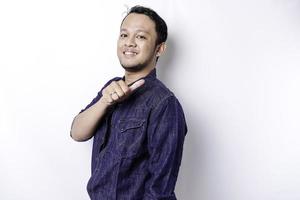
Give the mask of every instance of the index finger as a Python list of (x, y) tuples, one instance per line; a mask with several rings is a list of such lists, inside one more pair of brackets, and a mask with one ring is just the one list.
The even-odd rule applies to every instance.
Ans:
[(141, 86), (145, 83), (145, 80), (143, 79), (140, 80), (131, 85), (129, 88), (131, 92), (135, 90)]

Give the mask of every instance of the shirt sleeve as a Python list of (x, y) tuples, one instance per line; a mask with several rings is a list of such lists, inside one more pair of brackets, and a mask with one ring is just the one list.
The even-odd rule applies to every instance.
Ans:
[[(83, 112), (93, 105), (102, 97), (102, 93), (103, 89), (109, 85), (112, 81), (116, 81), (121, 79), (122, 78), (116, 77), (112, 79), (107, 82), (101, 89), (94, 98), (85, 108), (81, 109), (79, 113), (77, 114), (79, 114)], [(74, 119), (71, 125), (71, 130), (74, 122)], [(70, 137), (72, 137), (71, 132), (70, 130)]]
[(150, 157), (148, 168), (150, 173), (150, 177), (146, 184), (146, 190), (144, 200), (176, 200), (175, 192), (174, 192), (182, 157), (184, 139), (187, 132), (187, 128), (183, 111), (181, 106), (177, 99), (173, 96), (170, 96), (154, 108), (149, 120), (148, 138), (149, 140), (148, 146)]

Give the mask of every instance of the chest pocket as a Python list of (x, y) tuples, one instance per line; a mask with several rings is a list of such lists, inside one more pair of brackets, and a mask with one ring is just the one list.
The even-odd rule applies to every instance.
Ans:
[(146, 121), (142, 119), (132, 118), (131, 119), (121, 120), (119, 120), (118, 127), (118, 151), (121, 157), (123, 158), (127, 158), (134, 157), (143, 152), (146, 150), (146, 138), (145, 123)]

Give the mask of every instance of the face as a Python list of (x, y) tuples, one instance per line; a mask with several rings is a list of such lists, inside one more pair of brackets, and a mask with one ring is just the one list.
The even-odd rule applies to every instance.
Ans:
[(120, 33), (118, 41), (117, 53), (120, 63), (125, 70), (131, 72), (135, 72), (140, 71), (146, 68), (153, 67), (156, 61), (156, 52), (157, 50), (156, 45), (156, 41), (157, 35), (155, 29), (155, 23), (147, 16), (142, 14), (138, 14), (132, 13), (127, 16), (124, 20), (121, 26)]

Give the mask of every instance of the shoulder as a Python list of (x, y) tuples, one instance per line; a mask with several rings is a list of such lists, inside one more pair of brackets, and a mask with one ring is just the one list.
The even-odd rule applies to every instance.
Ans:
[(185, 115), (182, 106), (178, 99), (172, 91), (163, 83), (160, 80), (156, 79), (151, 83), (146, 86), (148, 86), (149, 94), (151, 94), (150, 100), (151, 100), (150, 118), (151, 118), (153, 122), (156, 122), (159, 118), (163, 117), (174, 122), (175, 122), (175, 119), (178, 126), (179, 125), (186, 134), (187, 130), (187, 126), (186, 124)]
[(174, 101), (179, 103), (174, 93), (162, 82), (158, 79), (153, 79), (151, 80), (146, 80), (144, 89), (143, 94), (143, 96), (147, 98), (148, 106), (154, 108), (158, 106), (158, 105), (165, 104), (171, 101)]

